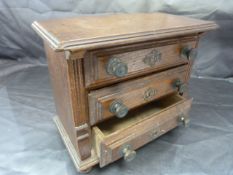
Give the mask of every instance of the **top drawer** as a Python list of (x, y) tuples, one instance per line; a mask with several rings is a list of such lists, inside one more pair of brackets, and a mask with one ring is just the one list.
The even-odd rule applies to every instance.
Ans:
[(187, 63), (189, 60), (180, 54), (182, 49), (187, 47), (192, 48), (196, 48), (197, 37), (185, 37), (187, 38), (178, 39), (166, 40), (143, 43), (111, 48), (92, 51), (89, 52), (84, 60), (85, 81), (86, 87), (93, 87), (105, 84), (108, 84), (132, 77), (145, 74), (151, 72), (178, 65)]

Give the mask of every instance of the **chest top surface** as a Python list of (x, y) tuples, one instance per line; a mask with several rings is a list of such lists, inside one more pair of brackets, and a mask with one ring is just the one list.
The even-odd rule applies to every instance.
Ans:
[(138, 13), (134, 14), (116, 14), (92, 16), (84, 16), (62, 19), (46, 20), (32, 23), (32, 26), (37, 33), (52, 46), (54, 50), (70, 50), (83, 49), (96, 48), (106, 46), (112, 46), (122, 44), (129, 44), (135, 42), (145, 41), (149, 39), (157, 39), (169, 37), (179, 36), (203, 32), (216, 28), (217, 26), (214, 22), (201, 20), (161, 13)]

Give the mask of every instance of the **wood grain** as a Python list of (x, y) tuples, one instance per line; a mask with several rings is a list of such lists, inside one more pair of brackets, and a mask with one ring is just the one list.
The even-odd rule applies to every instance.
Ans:
[[(134, 150), (140, 147), (172, 129), (178, 125), (178, 119), (181, 114), (187, 115), (192, 99), (188, 99), (188, 91), (183, 96), (177, 95), (178, 88), (173, 87), (175, 80), (179, 79), (184, 83), (188, 84), (191, 72), (193, 61), (180, 57), (181, 49), (185, 46), (197, 47), (199, 38), (203, 32), (217, 28), (217, 25), (213, 22), (160, 13), (138, 13), (136, 14), (118, 14), (94, 16), (86, 16), (62, 19), (40, 21), (32, 24), (33, 29), (43, 38), (46, 52), (58, 118), (55, 121), (64, 142), (78, 171), (86, 171), (99, 162), (102, 167), (122, 157), (122, 147), (126, 144), (130, 144)], [(106, 65), (112, 57), (122, 60), (128, 66), (128, 73), (125, 77), (119, 78), (106, 73)], [(109, 106), (115, 100), (120, 100), (130, 111), (124, 119), (117, 119), (109, 110)], [(150, 66), (142, 60), (155, 50), (161, 53), (161, 58), (154, 66)], [(148, 97), (148, 92), (152, 90), (155, 94)]]
[(44, 42), (44, 45), (46, 53), (49, 70), (51, 83), (52, 85), (54, 98), (56, 107), (56, 111), (60, 119), (61, 120), (66, 131), (70, 137), (70, 139), (75, 148), (77, 148), (76, 138), (75, 131), (75, 126), (74, 119), (72, 115), (72, 110), (70, 104), (69, 87), (67, 79), (68, 75), (67, 68), (68, 66), (66, 61), (64, 58), (64, 53), (62, 52), (55, 52), (50, 48), (46, 42)]
[[(76, 149), (79, 155), (81, 160), (87, 159), (91, 155), (90, 134), (90, 129), (88, 121), (88, 108), (86, 108), (86, 92), (84, 86), (84, 82), (82, 78), (83, 71), (82, 70), (82, 60), (66, 60), (64, 52), (55, 52), (50, 48), (46, 42), (44, 43), (47, 56), (50, 75), (51, 81), (52, 83), (55, 102), (57, 113), (64, 126), (66, 132), (70, 135), (70, 139), (72, 143)], [(79, 127), (85, 125), (88, 127), (81, 127), (83, 129), (79, 129)]]
[(128, 44), (137, 42), (141, 42), (152, 39), (158, 39), (175, 36), (180, 36), (207, 31), (217, 28), (217, 25), (213, 22), (172, 15), (161, 13), (140, 13), (136, 14), (118, 14), (94, 16), (84, 16), (72, 18), (48, 20), (33, 23), (32, 26), (39, 35), (49, 42), (50, 45), (56, 50), (69, 50), (92, 49), (96, 48), (114, 46), (122, 44)]
[[(123, 83), (109, 87), (103, 88), (99, 90), (91, 91), (88, 96), (89, 100), (89, 106), (90, 124), (93, 125), (99, 122), (114, 116), (114, 114), (109, 111), (110, 104), (115, 100), (121, 100), (124, 105), (130, 110), (131, 109), (159, 98), (163, 96), (171, 93), (178, 90), (174, 86), (174, 82), (178, 79), (187, 84), (186, 76), (188, 69), (188, 65), (184, 65), (179, 67), (162, 72), (155, 74), (150, 75), (145, 77)], [(156, 94), (148, 100), (144, 100), (145, 92), (150, 88), (156, 89)]]
[(100, 166), (102, 167), (122, 157), (120, 153), (122, 146), (126, 144), (130, 144), (134, 150), (151, 141), (172, 129), (178, 125), (178, 119), (179, 115), (183, 114), (187, 114), (191, 106), (192, 99), (187, 100), (179, 96), (174, 95), (172, 96), (163, 98), (159, 101), (152, 103), (143, 108), (139, 108), (132, 112), (130, 117), (123, 120), (117, 119), (113, 119), (93, 127), (93, 140), (96, 136), (100, 138), (96, 142), (96, 150), (101, 152), (97, 153), (100, 159)]
[[(116, 47), (112, 48), (93, 51), (87, 54), (84, 60), (85, 78), (85, 84), (87, 88), (99, 87), (100, 85), (104, 85), (134, 77), (164, 69), (169, 68), (173, 66), (184, 64), (188, 62), (188, 60), (180, 57), (180, 52), (183, 46), (188, 46), (195, 47), (198, 36), (191, 36), (189, 37), (172, 39), (168, 40), (154, 41), (137, 44), (130, 45), (123, 47)], [(123, 63), (127, 64), (128, 72), (126, 76), (120, 78), (113, 75), (110, 75), (107, 73), (106, 66), (110, 58), (119, 58)], [(161, 53), (161, 58), (155, 65), (151, 66), (144, 62), (145, 57), (149, 54), (155, 50)]]
[(70, 136), (66, 131), (64, 127), (62, 122), (60, 120), (58, 116), (54, 117), (54, 121), (57, 126), (58, 130), (65, 145), (74, 164), (77, 170), (81, 172), (85, 172), (87, 170), (91, 167), (99, 163), (98, 157), (97, 156), (94, 150), (92, 149), (91, 153), (91, 157), (88, 158), (84, 160), (81, 160), (79, 155), (78, 155), (76, 150), (70, 140)]

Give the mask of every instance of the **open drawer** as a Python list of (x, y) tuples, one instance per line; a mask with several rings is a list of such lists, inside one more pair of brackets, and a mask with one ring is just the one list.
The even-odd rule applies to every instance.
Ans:
[(129, 112), (129, 117), (121, 119), (116, 118), (112, 118), (93, 127), (92, 131), (93, 133), (93, 143), (96, 152), (99, 158), (100, 168), (122, 157), (127, 161), (129, 161), (135, 157), (136, 153), (134, 150), (153, 140), (163, 134), (174, 128), (181, 122), (188, 123), (189, 119), (187, 114), (191, 106), (192, 99), (186, 99), (183, 97), (176, 94), (172, 94), (172, 95), (164, 97), (158, 101), (152, 102), (143, 107), (138, 108)]

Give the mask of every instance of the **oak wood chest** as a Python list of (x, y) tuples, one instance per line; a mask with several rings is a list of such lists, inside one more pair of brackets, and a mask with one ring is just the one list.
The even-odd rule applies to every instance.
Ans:
[(137, 14), (119, 14), (95, 16), (85, 16), (73, 18), (40, 21), (31, 24), (35, 31), (43, 38), (55, 100), (57, 115), (55, 121), (63, 140), (78, 171), (88, 171), (93, 166), (98, 164), (102, 167), (122, 157), (128, 162), (135, 157), (137, 149), (174, 128), (182, 122), (185, 126), (189, 124), (188, 112), (193, 99), (188, 96), (188, 83), (193, 61), (197, 54), (197, 47), (200, 34), (218, 27), (214, 22), (200, 20), (160, 13), (153, 13), (147, 14), (139, 13)]

